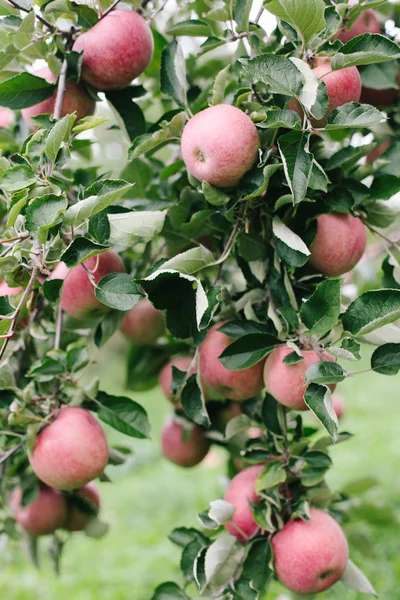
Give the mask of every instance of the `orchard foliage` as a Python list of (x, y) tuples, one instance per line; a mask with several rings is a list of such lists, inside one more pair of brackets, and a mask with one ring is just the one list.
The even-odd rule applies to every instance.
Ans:
[[(132, 344), (127, 357), (127, 386), (134, 391), (149, 389), (158, 382), (176, 410), (162, 433), (163, 453), (172, 461), (187, 467), (202, 461), (212, 443), (227, 449), (230, 475), (241, 474), (248, 484), (212, 503), (199, 517), (203, 530), (176, 528), (169, 537), (182, 549), (182, 585), (169, 582), (158, 586), (152, 600), (198, 597), (244, 600), (260, 598), (274, 576), (296, 592), (319, 592), (340, 579), (351, 589), (374, 594), (373, 587), (348, 557), (347, 541), (328, 511), (340, 522), (349, 518), (347, 496), (331, 491), (325, 481), (331, 443), (344, 442), (351, 434), (341, 431), (330, 392), (347, 377), (358, 376), (362, 342), (375, 343), (370, 369), (381, 375), (397, 375), (400, 365), (400, 265), (394, 225), (397, 215), (387, 201), (400, 190), (400, 160), (398, 82), (400, 50), (386, 22), (397, 21), (398, 8), (382, 0), (337, 3), (320, 0), (233, 0), (181, 2), (166, 23), (167, 2), (134, 2), (122, 8), (103, 0), (96, 4), (0, 0), (0, 119), (0, 215), (1, 221), (0, 348), (1, 531), (14, 538), (24, 528), (34, 550), (38, 534), (53, 532), (52, 554), (57, 564), (69, 531), (83, 529), (96, 538), (107, 531), (97, 516), (101, 500), (88, 482), (103, 472), (107, 457), (103, 430), (91, 415), (129, 437), (147, 438), (151, 432), (145, 409), (128, 397), (111, 395), (99, 389), (99, 380), (84, 377), (97, 352), (121, 328)], [(98, 134), (110, 126), (93, 103), (106, 102), (115, 114), (119, 135), (131, 147), (119, 173), (112, 174), (95, 159)], [(326, 533), (335, 540), (331, 564), (315, 559)], [(294, 565), (297, 535), (306, 539), (310, 554)], [(109, 465), (123, 462), (129, 448), (108, 448)], [(50, 522), (34, 522), (44, 508), (55, 506)], [(364, 12), (374, 10), (372, 29), (363, 28)], [(264, 29), (266, 14), (277, 18), (274, 31)], [(355, 361), (350, 372), (341, 361)], [(317, 418), (303, 422), (307, 410)]]

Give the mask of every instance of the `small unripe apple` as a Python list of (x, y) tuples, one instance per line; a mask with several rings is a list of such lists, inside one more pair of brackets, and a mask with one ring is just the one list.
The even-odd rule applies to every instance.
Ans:
[[(303, 361), (293, 364), (287, 364), (283, 362), (284, 358), (294, 351), (286, 346), (279, 346), (270, 353), (265, 363), (264, 370), (264, 380), (267, 391), (280, 403), (291, 409), (303, 411), (308, 409), (303, 397), (307, 387), (304, 383), (307, 369), (313, 364), (323, 360), (334, 362), (334, 358), (324, 350), (319, 354), (313, 350), (302, 350)], [(331, 391), (335, 389), (336, 385), (333, 384), (329, 385)]]
[[(337, 36), (340, 41), (344, 44), (359, 35), (366, 33), (380, 33), (381, 27), (378, 19), (374, 11), (370, 9), (367, 9), (362, 12), (349, 29), (341, 31)], [(349, 6), (353, 6), (357, 4), (357, 0), (350, 0), (348, 3)]]
[(243, 176), (253, 165), (257, 159), (260, 142), (257, 130), (251, 119), (241, 110), (230, 105), (220, 104), (208, 108), (198, 113), (189, 120), (184, 129), (181, 141), (182, 156), (188, 172), (200, 181), (222, 188), (235, 186)]
[(171, 419), (167, 421), (162, 430), (161, 439), (162, 452), (165, 457), (172, 462), (182, 467), (192, 467), (200, 463), (206, 456), (210, 448), (211, 442), (205, 436), (204, 430), (195, 424), (191, 431), (185, 432), (182, 425)]
[(102, 90), (118, 90), (126, 87), (145, 70), (152, 60), (154, 45), (152, 33), (147, 23), (137, 12), (129, 10), (114, 10), (103, 18), (87, 32), (79, 36), (73, 47), (74, 51), (83, 52), (82, 71), (82, 78), (95, 88)]
[(11, 109), (4, 107), (0, 107), (0, 127), (5, 128), (9, 127), (9, 126), (12, 122), (14, 119), (14, 113)]
[[(89, 278), (90, 277), (81, 264), (71, 268), (65, 279), (61, 294), (61, 305), (63, 310), (76, 319), (82, 319), (97, 316), (110, 310), (96, 298), (94, 287)], [(122, 260), (113, 250), (108, 250), (98, 255), (88, 259), (83, 263), (92, 274), (96, 284), (105, 276), (111, 273), (118, 272), (125, 272), (125, 268)]]
[(68, 406), (61, 409), (52, 423), (44, 428), (37, 436), (34, 447), (29, 459), (32, 468), (39, 479), (51, 487), (61, 490), (72, 490), (80, 488), (102, 474), (108, 462), (108, 445), (104, 431), (96, 419), (86, 410), (79, 407)]
[[(71, 82), (66, 83), (61, 112), (61, 117), (76, 112), (77, 120), (81, 119), (94, 113), (96, 104), (94, 100), (89, 97), (82, 85)], [(22, 109), (21, 113), (23, 118), (30, 127), (35, 127), (30, 118), (42, 114), (53, 114), (55, 106), (57, 93), (55, 93), (49, 98), (37, 104), (27, 108)], [(34, 74), (35, 75), (44, 79), (51, 84), (57, 82), (57, 75), (52, 72), (47, 66), (36, 71)]]
[(22, 490), (18, 487), (14, 489), (11, 498), (11, 504), (16, 520), (26, 532), (34, 536), (46, 535), (52, 533), (63, 526), (67, 515), (67, 503), (63, 494), (56, 490), (41, 484), (37, 498), (30, 504), (26, 506), (22, 506)]
[[(193, 361), (193, 357), (176, 357), (164, 365), (160, 373), (159, 378), (159, 384), (165, 396), (169, 401), (173, 402), (173, 398), (174, 399), (171, 387), (172, 381), (172, 368), (175, 367), (181, 371), (188, 372), (191, 366)], [(190, 371), (189, 375), (196, 373), (196, 366), (194, 365)]]
[(223, 351), (231, 344), (233, 340), (219, 330), (222, 323), (219, 323), (213, 327), (209, 331), (206, 338), (200, 348), (200, 372), (202, 381), (207, 399), (213, 399), (224, 398), (238, 402), (252, 398), (262, 391), (263, 387), (263, 360), (249, 368), (238, 371), (232, 371), (224, 367), (219, 358)]
[[(64, 524), (64, 528), (69, 531), (79, 531), (83, 530), (89, 521), (95, 516), (88, 511), (82, 510), (73, 500), (69, 502), (67, 517)], [(93, 511), (97, 513), (100, 507), (100, 495), (97, 487), (94, 482), (91, 482), (75, 491), (75, 495), (80, 496), (83, 500), (88, 502), (93, 509)]]
[(392, 140), (388, 139), (382, 142), (375, 148), (369, 152), (366, 158), (366, 163), (368, 164), (373, 162), (382, 156), (391, 145), (391, 141)]
[(255, 483), (258, 477), (264, 468), (264, 465), (256, 465), (244, 469), (233, 478), (229, 485), (224, 497), (224, 500), (235, 506), (235, 511), (231, 523), (226, 524), (226, 528), (229, 533), (237, 538), (240, 542), (245, 543), (256, 534), (259, 527), (254, 519), (250, 503), (255, 504), (259, 498), (255, 488)]
[(310, 248), (311, 252), (310, 261), (313, 266), (318, 270), (332, 277), (342, 275), (351, 270), (360, 260), (365, 250), (367, 241), (367, 231), (365, 226), (361, 219), (350, 214), (344, 214), (332, 213), (320, 215), (317, 219), (317, 234)]
[(275, 573), (279, 581), (290, 590), (300, 594), (316, 594), (329, 588), (341, 578), (347, 566), (349, 555), (347, 540), (340, 526), (329, 514), (317, 509), (311, 509), (311, 521), (294, 520), (286, 524), (283, 529), (272, 537), (272, 546), (274, 554), (274, 561)]
[(128, 340), (139, 346), (146, 346), (153, 345), (159, 337), (163, 335), (165, 331), (165, 319), (163, 313), (155, 309), (151, 303), (147, 298), (142, 298), (139, 303), (130, 310), (122, 322), (121, 326), (121, 330)]

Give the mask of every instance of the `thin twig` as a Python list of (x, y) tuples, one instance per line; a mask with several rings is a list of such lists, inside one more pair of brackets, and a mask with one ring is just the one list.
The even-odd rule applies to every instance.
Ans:
[(229, 237), (225, 247), (221, 255), (219, 267), (216, 279), (214, 285), (217, 285), (221, 276), (224, 262), (228, 256), (236, 238), (242, 219), (244, 211), (244, 205), (242, 205), (237, 219), (234, 227)]
[(148, 20), (151, 21), (164, 9), (168, 1), (169, 0), (165, 0), (161, 6), (157, 9), (150, 15)]
[(0, 465), (1, 465), (9, 458), (14, 454), (20, 449), (22, 448), (23, 444), (21, 441), (20, 443), (19, 443), (4, 454), (0, 457)]
[(19, 234), (9, 238), (4, 238), (0, 240), (0, 244), (2, 245), (8, 243), (14, 242), (15, 241), (22, 240), (26, 239), (30, 237), (30, 233), (29, 232), (25, 232), (20, 234)]
[(61, 305), (61, 302), (59, 302), (57, 310), (56, 328), (55, 333), (54, 348), (55, 350), (59, 350), (60, 348), (61, 334), (63, 322), (63, 313)]
[(57, 93), (54, 111), (53, 115), (55, 120), (59, 120), (61, 116), (63, 100), (65, 91), (66, 83), (67, 70), (68, 66), (66, 57), (64, 58), (61, 70), (58, 84)]
[(261, 6), (254, 20), (254, 23), (257, 24), (258, 24), (261, 17), (263, 13), (265, 7)]
[(394, 247), (398, 250), (400, 251), (400, 245), (396, 240), (396, 242), (392, 240), (370, 225), (366, 223), (365, 224), (368, 229), (376, 235), (380, 237), (384, 240), (389, 244)]
[(102, 19), (107, 15), (114, 10), (116, 6), (120, 3), (121, 0), (115, 0), (111, 6), (109, 8), (104, 11), (102, 15), (100, 15), (100, 19)]
[[(55, 31), (56, 27), (54, 26), (40, 15), (36, 13), (35, 14), (36, 18), (44, 25), (50, 29), (51, 31)], [(14, 0), (8, 0), (8, 1), (13, 7), (26, 13), (30, 13), (32, 9), (29, 9), (24, 7), (20, 5)]]

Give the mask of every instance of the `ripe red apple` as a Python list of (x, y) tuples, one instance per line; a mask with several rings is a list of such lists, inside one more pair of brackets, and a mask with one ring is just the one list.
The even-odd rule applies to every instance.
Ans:
[(186, 440), (183, 426), (170, 418), (163, 427), (161, 434), (161, 439), (162, 453), (167, 459), (176, 464), (183, 467), (192, 467), (200, 463), (206, 456), (210, 448), (211, 442), (205, 437), (204, 430), (198, 426), (194, 426), (192, 430), (188, 433), (188, 439)]
[[(331, 66), (330, 61), (323, 59), (313, 70), (316, 76), (326, 84), (329, 101), (329, 105), (326, 114), (321, 120), (311, 119), (312, 125), (317, 128), (326, 126), (328, 115), (332, 110), (350, 102), (357, 102), (360, 100), (362, 84), (360, 75), (356, 67), (349, 67), (335, 71), (331, 71)], [(304, 112), (295, 98), (289, 103), (288, 108), (297, 112), (302, 117)]]
[(332, 398), (332, 404), (337, 416), (338, 420), (339, 420), (344, 416), (345, 410), (345, 405), (342, 397), (337, 395), (333, 395)]
[[(374, 11), (370, 9), (367, 9), (362, 12), (349, 29), (341, 31), (337, 36), (340, 41), (344, 44), (359, 35), (366, 33), (380, 33), (381, 27), (378, 19)], [(349, 7), (358, 4), (357, 0), (350, 0), (348, 3)]]
[(6, 128), (10, 125), (14, 118), (14, 113), (11, 109), (4, 107), (0, 107), (0, 127), (5, 128)]
[(152, 33), (147, 23), (137, 12), (129, 10), (113, 10), (88, 31), (78, 37), (73, 47), (74, 51), (83, 52), (82, 73), (82, 78), (97, 89), (104, 90), (115, 90), (125, 88), (146, 69), (152, 59), (154, 46)]
[(181, 144), (182, 156), (188, 171), (197, 179), (222, 188), (235, 186), (246, 172), (253, 166), (257, 159), (260, 142), (257, 130), (251, 119), (239, 109), (230, 105), (220, 104), (208, 108), (198, 113), (187, 122), (182, 135)]
[[(322, 360), (334, 362), (334, 358), (326, 352), (321, 352), (321, 357), (315, 350), (301, 350), (303, 360), (295, 364), (290, 365), (283, 362), (284, 358), (294, 351), (286, 346), (280, 346), (272, 351), (269, 355), (265, 363), (264, 370), (264, 380), (266, 389), (277, 401), (291, 409), (300, 410), (309, 410), (303, 398), (307, 386), (304, 383), (306, 371), (313, 364)], [(336, 386), (333, 384), (329, 386), (333, 391)]]
[[(82, 85), (77, 84), (73, 82), (67, 82), (62, 104), (61, 117), (76, 112), (77, 120), (81, 119), (94, 113), (96, 104), (94, 100), (89, 97)], [(45, 113), (53, 114), (56, 101), (56, 92), (50, 98), (28, 108), (22, 109), (21, 113), (23, 118), (30, 127), (35, 127), (30, 118)], [(38, 70), (34, 73), (36, 76), (41, 77), (50, 83), (55, 83), (57, 80), (57, 75), (52, 72), (47, 66)]]
[(19, 294), (23, 292), (23, 288), (21, 287), (11, 287), (5, 282), (7, 281), (2, 281), (0, 284), (0, 297), (7, 296), (14, 296)]
[(384, 108), (391, 107), (399, 94), (399, 90), (394, 88), (382, 89), (378, 90), (370, 88), (363, 86), (362, 89), (360, 101), (363, 103), (372, 105), (378, 108)]
[(243, 470), (234, 477), (230, 483), (224, 497), (224, 500), (235, 506), (235, 512), (232, 519), (232, 523), (226, 524), (226, 528), (229, 533), (237, 538), (240, 542), (245, 543), (254, 536), (259, 528), (254, 519), (250, 503), (254, 504), (258, 501), (258, 496), (255, 490), (255, 483), (265, 465), (254, 465)]
[(300, 594), (315, 594), (327, 589), (339, 580), (345, 571), (349, 556), (348, 545), (344, 533), (336, 521), (329, 514), (317, 509), (311, 509), (311, 521), (294, 520), (286, 524), (282, 530), (275, 534), (272, 538), (275, 572), (278, 579), (288, 589)]
[[(176, 404), (174, 401), (174, 398), (171, 387), (172, 381), (172, 367), (175, 367), (182, 371), (188, 372), (193, 360), (193, 357), (176, 357), (164, 365), (160, 373), (159, 378), (159, 384), (166, 398), (170, 401), (174, 403), (177, 408), (182, 408), (180, 403)], [(194, 365), (190, 371), (189, 375), (196, 373), (196, 368)]]
[(67, 276), (70, 270), (65, 264), (64, 262), (59, 262), (55, 267), (48, 278), (50, 280), (56, 279), (60, 279), (64, 280)]
[(381, 143), (375, 148), (369, 152), (366, 158), (366, 163), (368, 164), (373, 162), (382, 156), (390, 146), (391, 145), (391, 141), (392, 140), (389, 139), (385, 140)]
[(63, 527), (67, 514), (67, 505), (66, 500), (63, 494), (56, 490), (41, 484), (37, 498), (30, 504), (26, 506), (22, 506), (22, 490), (18, 487), (14, 489), (11, 498), (11, 504), (16, 520), (27, 533), (36, 536), (51, 534), (56, 530)]
[(98, 421), (86, 410), (79, 407), (68, 406), (61, 409), (52, 423), (44, 428), (38, 435), (32, 452), (29, 458), (32, 469), (40, 480), (50, 486), (60, 490), (73, 490), (83, 486), (103, 473), (108, 461), (108, 448), (106, 436)]
[(155, 309), (151, 303), (147, 298), (143, 298), (139, 303), (130, 310), (122, 322), (121, 326), (121, 330), (128, 340), (139, 346), (146, 346), (153, 345), (159, 337), (163, 335), (165, 331), (165, 319), (163, 313)]
[[(68, 507), (68, 513), (64, 524), (64, 528), (69, 531), (79, 531), (83, 530), (89, 521), (94, 515), (89, 512), (85, 512), (76, 504), (72, 501)], [(100, 507), (100, 495), (97, 487), (93, 481), (81, 488), (76, 490), (75, 494), (81, 497), (86, 501), (88, 501), (93, 509), (97, 513)]]
[(332, 213), (320, 215), (317, 219), (317, 234), (310, 248), (311, 252), (310, 261), (313, 266), (318, 270), (330, 276), (339, 276), (350, 271), (359, 262), (366, 248), (367, 236), (367, 231), (365, 226), (361, 219), (350, 214), (344, 214)]
[[(87, 273), (81, 264), (72, 268), (69, 273), (64, 282), (61, 295), (61, 305), (63, 310), (76, 319), (81, 319), (96, 316), (110, 310), (96, 298), (93, 284), (91, 282)], [(88, 259), (83, 263), (92, 273), (96, 284), (105, 276), (111, 273), (118, 272), (125, 272), (125, 268), (122, 259), (113, 250), (109, 250)]]

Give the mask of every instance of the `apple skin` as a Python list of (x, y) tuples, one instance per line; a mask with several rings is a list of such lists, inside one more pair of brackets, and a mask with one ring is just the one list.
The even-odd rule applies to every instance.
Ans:
[[(76, 505), (68, 506), (68, 512), (63, 528), (69, 531), (80, 531), (84, 530), (87, 523), (92, 519), (94, 515), (81, 511)], [(94, 482), (91, 482), (81, 488), (76, 490), (74, 494), (81, 496), (90, 503), (97, 512), (100, 507), (100, 495), (97, 487)]]
[(143, 298), (127, 314), (121, 324), (121, 331), (127, 339), (138, 346), (150, 346), (154, 344), (158, 338), (164, 334), (165, 330), (165, 319), (163, 313), (155, 309), (151, 303), (147, 298)]
[(265, 465), (261, 464), (245, 468), (232, 479), (224, 496), (224, 500), (235, 506), (236, 509), (232, 519), (232, 523), (227, 523), (226, 528), (229, 533), (237, 538), (240, 542), (245, 543), (256, 534), (259, 528), (254, 519), (251, 507), (249, 503), (255, 504), (258, 500), (258, 496), (255, 490), (255, 482), (262, 471)]
[(59, 262), (55, 267), (48, 278), (49, 280), (60, 279), (64, 280), (67, 276), (70, 270), (65, 264), (64, 262)]
[(79, 36), (72, 49), (78, 52), (84, 52), (82, 66), (82, 78), (95, 88), (102, 90), (118, 90), (126, 87), (147, 68), (153, 57), (154, 44), (152, 32), (144, 19), (136, 12), (129, 10), (114, 10), (103, 18), (87, 32)]
[(339, 580), (345, 571), (349, 556), (348, 543), (340, 526), (329, 514), (317, 509), (311, 509), (311, 521), (294, 520), (286, 524), (283, 529), (272, 537), (272, 546), (274, 554), (274, 563), (276, 576), (281, 583), (290, 590), (300, 594), (315, 594), (326, 590)]
[(39, 479), (51, 487), (61, 490), (74, 490), (82, 487), (103, 473), (108, 461), (108, 445), (104, 431), (96, 419), (86, 410), (79, 407), (68, 406), (61, 409), (52, 423), (44, 428), (38, 435), (32, 452), (29, 459), (32, 468)]
[[(175, 403), (173, 394), (171, 389), (172, 379), (172, 367), (175, 367), (182, 371), (188, 372), (193, 360), (193, 357), (176, 357), (164, 365), (160, 373), (159, 378), (159, 385), (165, 396), (176, 408), (181, 409), (182, 407), (180, 403)], [(196, 366), (194, 365), (190, 371), (189, 375), (196, 373)]]
[(5, 282), (7, 281), (2, 281), (0, 284), (0, 297), (9, 296), (11, 297), (19, 294), (22, 293), (24, 288), (20, 287), (11, 287)]
[(333, 407), (336, 413), (338, 420), (342, 419), (344, 415), (345, 411), (345, 405), (342, 397), (337, 395), (333, 395), (332, 397), (332, 401)]
[(382, 89), (379, 90), (370, 88), (363, 86), (362, 89), (360, 101), (363, 103), (372, 105), (378, 108), (387, 108), (392, 106), (399, 94), (399, 90), (394, 88)]
[(44, 485), (40, 485), (39, 494), (37, 498), (30, 504), (26, 506), (21, 506), (22, 496), (22, 490), (18, 487), (14, 489), (11, 498), (11, 504), (16, 520), (25, 531), (34, 536), (38, 536), (50, 534), (64, 525), (67, 514), (67, 504), (65, 496), (58, 491)]
[(235, 186), (243, 176), (253, 165), (257, 159), (260, 142), (257, 130), (250, 118), (241, 110), (230, 105), (220, 104), (208, 108), (198, 113), (187, 122), (182, 135), (181, 144), (182, 156), (188, 171), (198, 180), (222, 188)]
[(382, 156), (391, 145), (391, 141), (392, 140), (388, 139), (380, 143), (377, 147), (370, 151), (366, 157), (366, 163), (369, 164), (373, 162)]
[[(77, 319), (81, 319), (98, 316), (110, 309), (104, 305), (96, 298), (94, 288), (85, 270), (81, 264), (72, 268), (66, 277), (63, 286), (61, 294), (61, 306), (63, 310), (71, 316)], [(111, 273), (118, 272), (125, 272), (125, 268), (122, 260), (113, 250), (109, 250), (90, 258), (84, 261), (84, 265), (93, 273), (96, 284), (105, 276)]]
[[(278, 402), (291, 409), (302, 411), (309, 410), (303, 398), (307, 386), (304, 383), (306, 371), (313, 364), (322, 360), (322, 358), (313, 350), (300, 350), (304, 359), (296, 364), (289, 365), (283, 362), (284, 358), (294, 351), (286, 346), (281, 346), (274, 349), (269, 355), (265, 363), (264, 370), (264, 380), (266, 389)], [(334, 358), (329, 353), (322, 351), (323, 361), (324, 360), (334, 362)], [(336, 385), (328, 385), (332, 391), (335, 389)]]
[(239, 371), (232, 371), (225, 368), (219, 360), (219, 357), (226, 348), (231, 344), (233, 340), (223, 333), (217, 330), (224, 323), (218, 323), (209, 330), (206, 338), (200, 348), (199, 359), (201, 379), (207, 399), (215, 399), (224, 398), (238, 402), (244, 401), (253, 397), (262, 391), (263, 387), (263, 361), (259, 362), (250, 368)]
[(210, 448), (211, 442), (205, 437), (204, 432), (199, 426), (195, 425), (190, 433), (188, 441), (183, 441), (183, 429), (182, 425), (171, 419), (166, 422), (161, 433), (161, 440), (162, 454), (170, 461), (182, 467), (193, 467), (200, 463), (206, 456)]
[(344, 274), (354, 268), (361, 258), (365, 250), (367, 241), (367, 230), (362, 220), (349, 214), (344, 214), (332, 213), (320, 215), (317, 219), (317, 233), (310, 249), (311, 253), (310, 260), (311, 264), (318, 270), (330, 276), (339, 276)]
[[(337, 37), (340, 41), (344, 44), (351, 40), (357, 36), (366, 33), (381, 33), (381, 27), (378, 19), (375, 13), (372, 9), (367, 9), (362, 12), (349, 29), (341, 31)], [(356, 0), (350, 0), (348, 4), (352, 7), (358, 3)]]
[[(96, 103), (93, 99), (89, 97), (82, 85), (77, 84), (73, 82), (67, 82), (62, 104), (61, 117), (76, 112), (77, 120), (93, 114), (95, 111)], [(50, 98), (28, 108), (22, 109), (21, 113), (24, 120), (31, 128), (35, 127), (30, 118), (42, 114), (53, 114), (55, 106), (57, 93), (55, 93)], [(50, 83), (55, 83), (57, 80), (57, 75), (52, 72), (47, 66), (36, 71), (34, 74), (35, 75), (44, 79)]]
[[(329, 105), (325, 115), (321, 120), (311, 119), (312, 127), (319, 128), (324, 127), (327, 122), (329, 113), (336, 108), (350, 102), (357, 102), (360, 100), (362, 84), (360, 75), (356, 67), (349, 67), (335, 71), (331, 71), (331, 66), (329, 60), (324, 60), (313, 69), (314, 74), (326, 84), (329, 101)], [(288, 106), (289, 109), (293, 110), (299, 114), (302, 119), (303, 115), (303, 110), (296, 99), (292, 99)]]
[(4, 128), (8, 128), (14, 119), (14, 113), (11, 109), (4, 107), (0, 107), (0, 127)]

